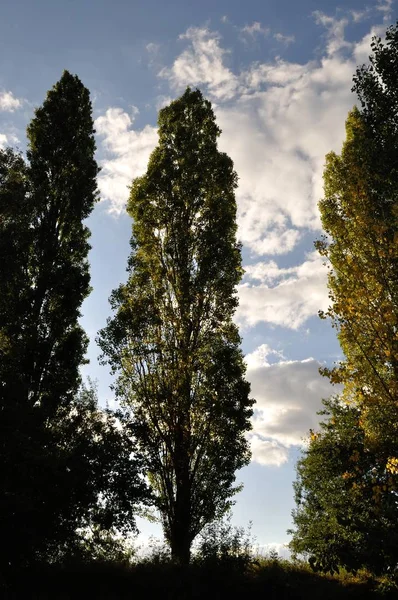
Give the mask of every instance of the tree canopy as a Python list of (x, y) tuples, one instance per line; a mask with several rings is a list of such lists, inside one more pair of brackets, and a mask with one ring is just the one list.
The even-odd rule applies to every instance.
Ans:
[[(325, 236), (316, 245), (330, 268), (328, 280), (331, 304), (324, 317), (329, 317), (337, 333), (345, 358), (332, 368), (323, 370), (333, 384), (343, 384), (343, 390), (335, 404), (328, 406), (330, 417), (321, 434), (312, 438), (307, 452), (299, 463), (296, 500), (300, 503), (294, 517), (297, 528), (293, 541), (293, 549), (312, 554), (314, 562), (357, 567), (363, 564), (377, 570), (395, 567), (397, 558), (395, 522), (397, 509), (398, 436), (398, 131), (398, 24), (388, 29), (384, 43), (378, 37), (373, 40), (370, 64), (357, 69), (353, 88), (360, 100), (360, 108), (354, 108), (347, 117), (346, 136), (341, 155), (330, 153), (326, 158), (324, 196), (319, 205)], [(321, 528), (330, 533), (327, 544), (320, 541)], [(354, 440), (360, 440), (361, 448), (353, 448)], [(356, 510), (349, 510), (352, 502)], [(383, 558), (380, 564), (377, 553)]]
[(29, 125), (27, 161), (10, 149), (0, 152), (0, 335), (1, 487), (0, 528), (4, 540), (0, 553), (0, 570), (10, 566), (15, 568), (43, 556), (53, 556), (77, 541), (77, 530), (91, 523), (107, 521), (109, 527), (120, 523), (123, 514), (128, 514), (128, 521), (134, 526), (131, 511), (133, 497), (140, 495), (145, 487), (139, 479), (137, 463), (131, 457), (132, 444), (128, 434), (120, 432), (114, 417), (97, 408), (94, 391), (81, 389), (80, 367), (83, 363), (88, 340), (78, 321), (82, 302), (89, 292), (88, 240), (90, 233), (84, 221), (91, 212), (97, 199), (95, 145), (89, 93), (78, 78), (65, 71), (60, 80), (53, 88)]
[(388, 471), (376, 448), (369, 447), (365, 431), (361, 425), (362, 408), (354, 404), (346, 404), (337, 397), (325, 402), (325, 409), (321, 414), (326, 417), (319, 432), (311, 432), (308, 448), (297, 464), (297, 479), (294, 486), (297, 507), (293, 512), (293, 518), (296, 529), (290, 532), (293, 536), (290, 547), (294, 554), (306, 556), (315, 570), (335, 572), (341, 567), (354, 571), (364, 567), (375, 573), (388, 573), (394, 569), (398, 559), (397, 527), (398, 507), (396, 499), (397, 473)]
[(175, 558), (181, 562), (189, 561), (189, 551), (192, 541), (205, 525), (224, 512), (231, 504), (236, 470), (248, 463), (250, 457), (246, 436), (252, 411), (238, 331), (231, 318), (237, 305), (236, 286), (242, 275), (240, 247), (236, 240), (236, 203), (234, 194), (237, 178), (231, 159), (217, 149), (217, 139), (220, 133), (210, 104), (199, 91), (188, 88), (183, 96), (159, 112), (159, 143), (150, 158), (146, 174), (134, 180), (127, 208), (133, 220), (132, 250), (128, 264), (129, 280), (112, 293), (111, 302), (116, 314), (101, 333), (100, 342), (104, 355), (118, 375), (115, 391), (130, 410), (133, 430), (146, 462), (147, 473), (160, 512), (165, 535)]

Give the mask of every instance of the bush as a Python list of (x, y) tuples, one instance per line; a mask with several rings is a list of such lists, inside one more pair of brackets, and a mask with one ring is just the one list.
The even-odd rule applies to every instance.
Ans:
[(246, 573), (256, 561), (254, 555), (254, 539), (251, 532), (251, 523), (247, 529), (240, 527), (236, 527), (231, 524), (231, 514), (225, 518), (214, 522), (203, 529), (194, 547), (193, 557), (192, 561), (194, 565), (216, 568), (242, 574)]

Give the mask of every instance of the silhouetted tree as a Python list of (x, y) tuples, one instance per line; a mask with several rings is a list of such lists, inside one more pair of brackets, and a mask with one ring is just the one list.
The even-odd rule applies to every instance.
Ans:
[[(89, 267), (87, 259), (89, 231), (84, 222), (91, 212), (97, 199), (96, 178), (98, 168), (94, 158), (95, 146), (89, 93), (77, 77), (65, 72), (60, 80), (48, 94), (28, 128), (28, 163), (10, 149), (0, 152), (0, 360), (1, 461), (0, 528), (3, 541), (0, 552), (0, 568), (17, 567), (38, 557), (55, 555), (75, 539), (77, 530), (96, 514), (98, 519), (108, 506), (108, 525), (112, 526), (125, 511), (132, 523), (130, 498), (143, 489), (137, 478), (135, 487), (132, 480), (137, 474), (137, 463), (130, 458), (132, 448), (130, 438), (115, 425), (114, 418), (97, 409), (93, 394), (79, 391), (81, 381), (79, 368), (84, 362), (87, 338), (78, 321), (81, 304), (89, 292)], [(128, 492), (122, 489), (120, 498), (116, 500), (116, 484), (120, 488), (125, 474), (128, 482)], [(116, 509), (109, 520), (111, 505)]]

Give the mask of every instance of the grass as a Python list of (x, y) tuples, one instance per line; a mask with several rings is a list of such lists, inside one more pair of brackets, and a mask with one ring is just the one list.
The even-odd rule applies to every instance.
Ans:
[(398, 588), (389, 580), (375, 578), (363, 571), (355, 576), (343, 572), (338, 575), (331, 576), (313, 573), (307, 564), (272, 558), (255, 559), (244, 565), (231, 558), (217, 561), (195, 561), (187, 568), (178, 567), (166, 560), (147, 560), (131, 564), (100, 561), (88, 562), (72, 562), (62, 565), (45, 566), (14, 574), (3, 588), (1, 597), (5, 600), (21, 599), (28, 600), (122, 599), (154, 598), (183, 600), (192, 599), (218, 600), (236, 598), (251, 598), (255, 596), (269, 600), (312, 600), (398, 598)]

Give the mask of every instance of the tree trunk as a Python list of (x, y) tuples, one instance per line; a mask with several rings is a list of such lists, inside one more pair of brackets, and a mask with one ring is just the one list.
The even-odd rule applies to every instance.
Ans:
[(191, 534), (191, 498), (189, 464), (188, 440), (186, 419), (181, 419), (176, 436), (176, 461), (175, 465), (176, 475), (176, 494), (174, 518), (171, 529), (170, 543), (173, 560), (182, 565), (188, 565), (190, 560)]
[(170, 546), (173, 560), (177, 563), (184, 566), (189, 564), (190, 560), (191, 537), (190, 526), (190, 515), (189, 500), (187, 504), (181, 499), (187, 494), (183, 493), (181, 494), (177, 494), (175, 517), (171, 530)]

